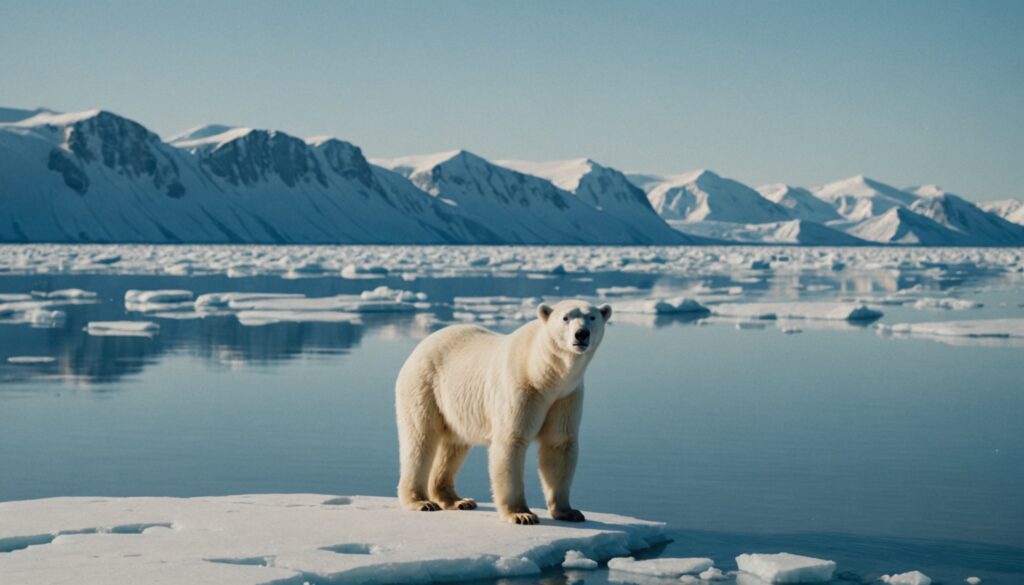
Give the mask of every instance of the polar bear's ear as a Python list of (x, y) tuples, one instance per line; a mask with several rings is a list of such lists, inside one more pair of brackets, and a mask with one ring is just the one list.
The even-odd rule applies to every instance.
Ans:
[(604, 320), (608, 321), (612, 313), (612, 307), (607, 304), (599, 306), (599, 310)]
[(540, 304), (537, 308), (537, 314), (539, 318), (542, 322), (546, 322), (552, 313), (554, 308), (546, 304)]

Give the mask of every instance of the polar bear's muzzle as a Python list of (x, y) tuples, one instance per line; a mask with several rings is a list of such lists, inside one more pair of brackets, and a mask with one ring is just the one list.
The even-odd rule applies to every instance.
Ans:
[(576, 331), (574, 335), (573, 347), (581, 351), (585, 350), (589, 347), (591, 334), (588, 329), (583, 328)]

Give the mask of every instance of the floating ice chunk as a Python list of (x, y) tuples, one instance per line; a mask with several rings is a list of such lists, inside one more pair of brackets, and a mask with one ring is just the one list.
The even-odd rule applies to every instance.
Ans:
[(232, 301), (244, 302), (250, 300), (255, 300), (285, 298), (304, 298), (304, 294), (292, 293), (258, 293), (236, 292), (227, 292), (223, 293), (209, 293), (201, 295), (195, 299), (193, 305), (197, 310), (211, 308), (227, 308)]
[(363, 265), (349, 264), (342, 269), (341, 274), (342, 278), (355, 279), (369, 279), (386, 277), (388, 273), (388, 269), (382, 266), (374, 265)]
[(600, 288), (595, 289), (597, 294), (602, 297), (624, 296), (640, 294), (643, 291), (639, 288), (634, 286), (614, 286), (610, 287)]
[(364, 300), (391, 300), (401, 302), (418, 302), (426, 301), (428, 297), (426, 293), (392, 289), (386, 286), (381, 286), (369, 291), (363, 291), (359, 296)]
[(770, 320), (783, 318), (794, 319), (840, 320), (852, 321), (871, 320), (880, 318), (884, 313), (861, 304), (837, 302), (779, 302), (775, 303), (725, 303), (713, 306), (712, 311), (715, 315), (752, 319)]
[(609, 560), (608, 567), (615, 570), (657, 577), (677, 578), (683, 575), (698, 574), (712, 567), (714, 563), (711, 558), (657, 558), (637, 561), (632, 557), (620, 557)]
[(615, 304), (614, 311), (620, 313), (657, 314), (663, 314), (710, 313), (709, 309), (694, 299), (683, 297), (673, 297), (675, 298), (630, 301), (624, 301)]
[(965, 579), (965, 582), (969, 585), (979, 585), (982, 581), (979, 577), (975, 576), (970, 576)]
[(735, 558), (740, 571), (756, 576), (765, 582), (773, 584), (782, 583), (816, 583), (829, 581), (836, 567), (836, 562), (788, 553), (776, 554), (741, 554)]
[(25, 321), (34, 327), (45, 328), (51, 328), (60, 326), (64, 321), (66, 317), (66, 313), (59, 310), (36, 309), (25, 312)]
[(983, 304), (979, 302), (965, 299), (949, 298), (922, 298), (913, 303), (913, 307), (917, 309), (933, 309), (956, 310), (964, 310), (983, 307)]
[(192, 301), (193, 297), (193, 292), (186, 290), (133, 290), (126, 291), (124, 297), (125, 303), (135, 303), (139, 304), (152, 303), (175, 303), (179, 302)]
[(879, 332), (885, 334), (935, 336), (942, 337), (993, 338), (1024, 338), (1024, 319), (1014, 319), (965, 320), (917, 323), (879, 324), (875, 326)]
[(688, 585), (696, 585), (700, 583), (700, 579), (692, 575), (683, 575), (679, 578), (679, 582)]
[(712, 567), (702, 572), (698, 575), (701, 580), (708, 581), (713, 581), (726, 580), (730, 578), (731, 574), (723, 573), (719, 568)]
[(85, 329), (88, 334), (94, 336), (130, 336), (151, 337), (155, 335), (159, 332), (159, 325), (153, 322), (145, 321), (111, 321), (103, 322), (98, 321), (94, 322), (89, 322)]
[(663, 525), (619, 516), (587, 512), (588, 522), (570, 526), (548, 521), (527, 530), (502, 529), (493, 506), (485, 503), (473, 514), (420, 515), (403, 510), (394, 498), (356, 497), (341, 498), (314, 494), (263, 494), (222, 497), (174, 498), (59, 498), (0, 503), (0, 541), (19, 548), (15, 554), (0, 554), (0, 575), (15, 575), (20, 583), (53, 583), (74, 574), (76, 583), (109, 583), (113, 574), (123, 583), (161, 583), (186, 575), (190, 584), (325, 583), (393, 583), (476, 580), (533, 575), (561, 564), (570, 550), (597, 561), (641, 550), (666, 540)]
[(890, 585), (931, 585), (932, 581), (930, 577), (916, 570), (914, 571), (891, 575), (883, 575), (879, 580)]
[(36, 298), (57, 299), (93, 299), (97, 297), (97, 293), (76, 288), (69, 289), (61, 289), (47, 292), (43, 291), (33, 291), (31, 296)]
[(584, 554), (577, 550), (566, 551), (562, 566), (565, 569), (590, 570), (596, 569), (599, 566), (597, 562), (585, 556)]
[(0, 293), (0, 303), (16, 302), (25, 301), (29, 301), (33, 299), (33, 295), (21, 293)]
[(44, 364), (56, 362), (56, 358), (51, 356), (11, 356), (6, 359), (8, 363), (21, 365)]
[(239, 323), (246, 326), (258, 326), (284, 322), (312, 322), (335, 323), (358, 323), (362, 321), (358, 314), (338, 311), (300, 311), (278, 310), (255, 310), (253, 311), (241, 311), (236, 314)]
[(329, 297), (282, 297), (237, 299), (229, 301), (229, 307), (234, 310), (263, 311), (331, 311), (355, 313), (388, 312), (409, 312), (425, 308), (415, 303), (402, 302), (391, 300), (365, 300), (358, 296), (350, 295), (340, 295)]

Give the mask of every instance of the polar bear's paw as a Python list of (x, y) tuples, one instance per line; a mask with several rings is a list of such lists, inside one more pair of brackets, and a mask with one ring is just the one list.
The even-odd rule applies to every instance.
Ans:
[(446, 505), (445, 508), (451, 510), (473, 510), (477, 508), (477, 504), (474, 499), (468, 498), (464, 498), (454, 501)]
[(440, 505), (432, 501), (426, 500), (412, 502), (409, 506), (409, 508), (415, 511), (426, 511), (430, 512), (435, 511), (439, 511), (442, 509)]
[(507, 522), (520, 525), (532, 525), (539, 524), (539, 519), (537, 515), (531, 512), (519, 512), (517, 513), (509, 513), (505, 515), (503, 519)]
[(582, 522), (586, 520), (583, 513), (578, 510), (572, 509), (568, 509), (566, 510), (557, 510), (551, 511), (551, 517), (555, 520), (571, 522)]

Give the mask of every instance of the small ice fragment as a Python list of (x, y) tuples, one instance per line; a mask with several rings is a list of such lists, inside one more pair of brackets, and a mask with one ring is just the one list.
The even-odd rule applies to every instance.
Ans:
[(930, 577), (916, 570), (904, 573), (891, 575), (883, 575), (879, 580), (890, 585), (931, 585), (932, 581)]
[(786, 326), (781, 328), (781, 331), (785, 334), (798, 334), (803, 332), (803, 330), (797, 327)]
[(983, 307), (983, 304), (979, 302), (965, 299), (949, 298), (934, 298), (926, 297), (918, 300), (911, 305), (916, 309), (933, 309), (956, 310), (965, 310)]
[(978, 577), (974, 576), (970, 576), (965, 579), (965, 582), (969, 584), (970, 585), (977, 585), (981, 583), (983, 581)]
[(826, 582), (830, 580), (836, 567), (835, 562), (816, 558), (786, 553), (775, 554), (741, 554), (735, 558), (740, 571), (754, 575), (766, 582), (774, 584), (779, 583), (807, 583)]
[(712, 581), (725, 580), (729, 578), (729, 575), (725, 574), (719, 569), (715, 567), (711, 567), (704, 571), (699, 574), (699, 579), (706, 581)]
[(146, 321), (110, 321), (106, 322), (89, 322), (86, 328), (88, 334), (94, 336), (126, 336), (149, 337), (156, 335), (159, 331), (159, 325), (155, 323)]
[(562, 567), (566, 569), (589, 570), (596, 569), (598, 565), (597, 562), (587, 557), (581, 552), (577, 550), (570, 550), (566, 552)]
[(353, 264), (349, 264), (342, 269), (341, 274), (342, 278), (355, 279), (382, 278), (388, 275), (388, 271), (386, 268), (379, 266), (366, 266)]
[(679, 579), (680, 582), (686, 585), (696, 585), (700, 583), (700, 579), (692, 575), (682, 575)]
[(150, 290), (146, 291), (138, 290), (129, 290), (125, 292), (124, 303), (172, 303), (192, 301), (193, 293), (187, 290)]
[(11, 356), (7, 358), (7, 363), (22, 365), (41, 364), (52, 363), (56, 361), (56, 358), (49, 356)]
[(608, 568), (620, 571), (657, 577), (677, 578), (683, 575), (700, 573), (712, 567), (713, 560), (709, 558), (658, 558), (638, 561), (631, 557), (620, 557), (611, 559), (608, 563)]

